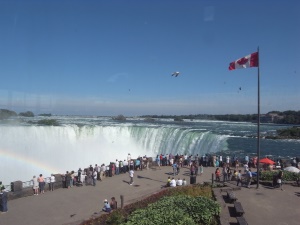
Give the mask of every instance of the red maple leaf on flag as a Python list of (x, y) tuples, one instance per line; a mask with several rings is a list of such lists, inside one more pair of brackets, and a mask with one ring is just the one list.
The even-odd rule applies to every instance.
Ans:
[(249, 59), (248, 59), (244, 57), (244, 58), (239, 59), (237, 62), (239, 65), (243, 65), (247, 63)]

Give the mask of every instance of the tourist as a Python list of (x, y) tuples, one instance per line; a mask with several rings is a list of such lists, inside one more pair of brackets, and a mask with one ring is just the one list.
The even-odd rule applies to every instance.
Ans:
[(130, 167), (129, 170), (134, 170), (134, 162), (135, 161), (131, 160), (129, 166)]
[(148, 157), (145, 156), (146, 169), (149, 170), (149, 161)]
[(141, 157), (139, 157), (140, 161), (140, 170), (142, 171), (143, 170), (144, 162), (143, 158)]
[(237, 171), (239, 168), (239, 162), (237, 158), (235, 161), (235, 167)]
[(129, 184), (131, 185), (135, 182), (133, 182), (133, 177), (134, 173), (133, 169), (130, 169), (129, 174), (130, 180)]
[(50, 191), (54, 191), (54, 188), (55, 178), (54, 174), (51, 174), (50, 181)]
[(250, 168), (247, 173), (247, 188), (250, 188), (252, 177), (252, 173)]
[(186, 180), (184, 179), (186, 178), (183, 178), (182, 183), (183, 186), (186, 186), (187, 184)]
[(245, 157), (245, 162), (248, 166), (249, 160), (249, 156), (247, 154)]
[(8, 199), (8, 195), (6, 191), (5, 190), (4, 192), (5, 188), (3, 185), (0, 190), (1, 191), (0, 194), (0, 200), (1, 198), (0, 202), (1, 200), (0, 204), (1, 202), (0, 207), (1, 205), (0, 210), (3, 214), (4, 213), (8, 212), (7, 203)]
[(119, 163), (117, 159), (116, 158), (115, 169), (116, 167), (115, 174), (118, 175), (119, 175), (120, 171), (119, 170)]
[(92, 176), (93, 180), (93, 186), (96, 186), (97, 176), (97, 172), (95, 169)]
[(227, 169), (227, 180), (230, 181), (231, 180), (232, 172), (230, 167), (228, 165), (226, 169)]
[(199, 169), (199, 175), (201, 176), (203, 173), (203, 165), (201, 163), (198, 169)]
[(123, 162), (121, 159), (119, 162), (119, 173), (125, 173), (124, 170), (123, 166)]
[(129, 171), (128, 164), (128, 160), (127, 162), (124, 158), (123, 165), (123, 172), (126, 173)]
[(243, 167), (244, 167), (244, 172), (246, 175), (249, 169), (248, 163), (245, 163)]
[(78, 173), (78, 178), (77, 179), (79, 183), (83, 181), (81, 181), (81, 176), (82, 172), (81, 168), (79, 168)]
[(159, 168), (160, 168), (160, 158), (158, 154), (156, 158), (156, 163)]
[(71, 176), (70, 183), (70, 187), (73, 187), (74, 182), (75, 178), (75, 174), (74, 171), (71, 171), (70, 178)]
[(71, 174), (67, 171), (66, 170), (65, 178), (66, 182), (66, 186), (65, 187), (69, 189), (70, 188)]
[(171, 179), (169, 176), (167, 182), (166, 187), (170, 187)]
[(127, 158), (128, 165), (130, 163), (131, 159), (131, 155), (132, 154), (128, 153)]
[(111, 178), (111, 169), (109, 165), (106, 165), (105, 176), (108, 177), (110, 176)]
[(40, 174), (40, 176), (38, 178), (39, 185), (40, 193), (44, 194), (44, 192), (45, 182), (42, 174)]
[(228, 164), (229, 166), (230, 161), (230, 157), (228, 155), (226, 158), (226, 164)]
[(108, 202), (106, 198), (104, 201), (104, 205), (102, 209), (102, 211), (107, 212), (111, 212), (111, 208), (109, 203)]
[(138, 157), (135, 162), (135, 170), (138, 170), (140, 167), (140, 160)]
[(195, 169), (194, 165), (191, 165), (190, 168), (190, 175), (195, 175)]
[(117, 200), (116, 202), (115, 197), (112, 197), (111, 200), (110, 204), (111, 210), (113, 210), (117, 209)]
[(175, 161), (173, 165), (172, 164), (173, 172), (173, 176), (176, 176), (177, 174), (177, 165)]
[(218, 167), (215, 172), (216, 180), (217, 181), (221, 182), (220, 181), (220, 170)]
[(282, 185), (283, 172), (284, 171), (280, 170), (277, 176), (277, 183), (279, 187), (279, 189), (280, 187), (282, 191), (283, 190)]
[(241, 170), (239, 170), (237, 174), (237, 178), (236, 176), (237, 180), (237, 185), (238, 187), (240, 182), (242, 187), (242, 184), (241, 178), (242, 178)]
[(176, 180), (176, 186), (182, 186), (183, 180), (181, 178), (178, 178), (177, 182)]
[(100, 180), (102, 181), (104, 179), (106, 168), (105, 164), (103, 164), (101, 165), (100, 174)]
[(115, 174), (115, 164), (114, 163), (110, 163), (111, 175), (114, 176)]
[(175, 177), (173, 177), (170, 183), (170, 187), (176, 187), (176, 182), (174, 178)]
[(61, 174), (62, 186), (62, 188), (66, 188), (66, 175), (65, 174)]
[(33, 181), (33, 185), (34, 195), (38, 195), (39, 188), (39, 184), (38, 180), (36, 176), (33, 176), (32, 183)]

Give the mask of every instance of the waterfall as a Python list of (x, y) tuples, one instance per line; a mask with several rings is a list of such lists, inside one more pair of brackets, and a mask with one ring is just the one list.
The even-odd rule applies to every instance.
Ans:
[(211, 131), (173, 126), (160, 126), (126, 124), (108, 125), (87, 125), (79, 126), (75, 124), (65, 124), (61, 126), (38, 126), (34, 125), (26, 126), (1, 126), (0, 145), (0, 152), (1, 158), (0, 171), (7, 171), (7, 173), (2, 173), (0, 178), (4, 183), (8, 184), (12, 181), (19, 180), (25, 181), (31, 179), (33, 175), (42, 174), (49, 177), (51, 173), (63, 173), (69, 170), (76, 170), (80, 167), (85, 168), (91, 165), (113, 162), (117, 159), (122, 160), (126, 159), (127, 154), (130, 153), (133, 158), (144, 155), (153, 156), (160, 153), (185, 154), (201, 154), (222, 150), (227, 148), (226, 136), (212, 133)]

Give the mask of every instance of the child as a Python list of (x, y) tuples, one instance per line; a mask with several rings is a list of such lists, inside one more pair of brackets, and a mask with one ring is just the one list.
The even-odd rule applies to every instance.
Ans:
[(130, 182), (129, 183), (131, 186), (134, 182), (133, 183), (133, 178), (134, 172), (132, 168), (131, 168), (129, 172)]

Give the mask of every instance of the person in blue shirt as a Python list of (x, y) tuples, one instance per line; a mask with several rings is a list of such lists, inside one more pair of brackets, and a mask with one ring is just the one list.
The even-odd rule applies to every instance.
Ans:
[(104, 208), (103, 206), (102, 211), (106, 212), (110, 212), (111, 210), (110, 204), (109, 203), (107, 199), (105, 199), (104, 202)]
[(177, 166), (176, 162), (172, 165), (173, 169), (173, 175), (176, 176), (177, 174)]
[(139, 167), (140, 169), (140, 160), (138, 159), (136, 159), (135, 164), (135, 168), (137, 171)]

